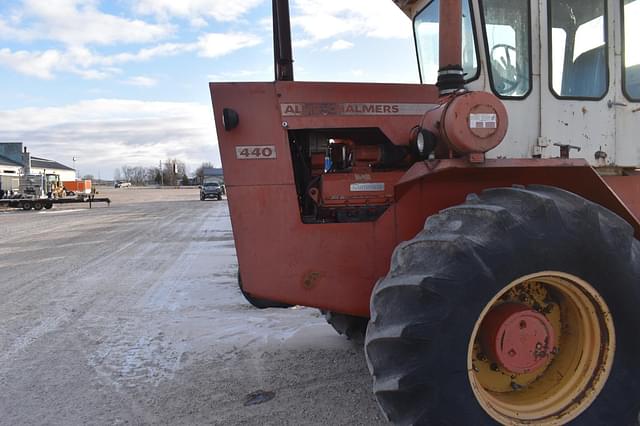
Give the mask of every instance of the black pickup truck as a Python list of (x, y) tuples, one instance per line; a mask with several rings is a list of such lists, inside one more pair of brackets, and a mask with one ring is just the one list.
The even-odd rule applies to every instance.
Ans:
[(203, 201), (207, 198), (214, 198), (218, 200), (222, 199), (223, 190), (219, 183), (215, 182), (205, 182), (200, 188), (200, 200)]

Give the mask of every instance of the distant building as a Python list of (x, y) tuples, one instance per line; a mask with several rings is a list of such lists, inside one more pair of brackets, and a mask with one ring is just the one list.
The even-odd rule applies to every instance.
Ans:
[(21, 142), (0, 142), (0, 156), (3, 160), (3, 165), (8, 161), (18, 165), (18, 167), (22, 167), (23, 163), (23, 155), (22, 157), (23, 150)]
[(21, 173), (22, 167), (22, 163), (14, 160), (4, 155), (4, 151), (0, 151), (0, 190), (8, 191), (19, 188), (19, 177)]
[(61, 181), (72, 181), (76, 180), (76, 171), (72, 168), (55, 161), (37, 157), (31, 157), (31, 174), (55, 174), (59, 175)]
[[(76, 171), (72, 168), (58, 162), (38, 157), (32, 157), (23, 146), (22, 142), (0, 142), (0, 189), (6, 191), (19, 189), (19, 178), (28, 168), (30, 174), (55, 174), (59, 175), (62, 181), (76, 180)], [(30, 163), (25, 167), (27, 162)]]
[(206, 181), (218, 181), (222, 183), (224, 182), (223, 168), (203, 167), (202, 172), (202, 183)]
[(214, 176), (223, 177), (223, 169), (221, 168), (207, 167), (203, 167), (203, 175), (206, 176)]

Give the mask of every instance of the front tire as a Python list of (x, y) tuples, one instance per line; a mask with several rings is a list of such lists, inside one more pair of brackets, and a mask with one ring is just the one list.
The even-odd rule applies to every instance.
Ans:
[[(371, 316), (365, 344), (368, 365), (374, 380), (374, 393), (382, 410), (391, 421), (402, 424), (495, 424), (495, 420), (506, 423), (564, 424), (577, 416), (580, 424), (637, 424), (640, 407), (640, 370), (637, 366), (640, 350), (637, 332), (640, 326), (640, 242), (634, 239), (632, 226), (610, 211), (571, 193), (551, 187), (532, 186), (527, 188), (503, 188), (484, 191), (480, 196), (470, 195), (465, 203), (445, 210), (427, 220), (424, 229), (413, 239), (399, 245), (393, 255), (389, 274), (374, 287), (371, 302)], [(569, 392), (567, 397), (553, 399), (563, 388), (550, 386), (548, 394), (538, 395), (533, 390), (540, 387), (551, 367), (562, 364), (545, 349), (541, 356), (551, 357), (527, 381), (484, 354), (480, 358), (489, 358), (492, 374), (508, 373), (507, 388), (477, 393), (478, 388), (495, 386), (490, 379), (475, 379), (479, 373), (477, 332), (488, 309), (505, 304), (505, 292), (533, 277), (544, 284), (547, 276), (555, 276), (587, 283), (603, 301), (604, 310), (598, 316), (601, 326), (591, 345), (583, 347), (571, 342), (559, 347), (558, 353), (575, 353), (578, 360), (584, 355), (605, 354), (585, 369), (597, 379)], [(572, 321), (569, 309), (557, 303), (562, 326), (581, 327), (581, 321)], [(547, 316), (545, 302), (528, 306), (530, 315)], [(551, 327), (559, 340), (564, 336), (553, 319)], [(552, 401), (552, 411), (531, 408)], [(606, 317), (615, 325), (615, 340), (607, 327)], [(564, 299), (559, 289), (560, 297), (543, 298), (550, 303)], [(526, 391), (530, 397), (528, 403), (517, 400)], [(487, 402), (484, 394), (499, 396)], [(502, 406), (491, 411), (491, 403)], [(525, 419), (520, 412), (530, 409)]]

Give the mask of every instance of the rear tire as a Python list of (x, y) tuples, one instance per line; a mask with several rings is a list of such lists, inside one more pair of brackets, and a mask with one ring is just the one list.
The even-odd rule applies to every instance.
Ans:
[(23, 201), (21, 204), (21, 206), (24, 211), (28, 211), (32, 209), (33, 206), (31, 202), (29, 201)]
[[(640, 326), (640, 242), (634, 239), (632, 227), (615, 214), (574, 194), (553, 187), (532, 186), (527, 188), (502, 188), (484, 191), (480, 196), (471, 194), (465, 203), (445, 210), (427, 219), (424, 229), (413, 239), (399, 245), (393, 254), (389, 274), (374, 287), (371, 302), (371, 318), (366, 336), (365, 349), (369, 369), (373, 377), (373, 390), (381, 408), (390, 421), (400, 424), (496, 424), (476, 397), (470, 381), (476, 367), (469, 368), (470, 338), (487, 305), (509, 284), (520, 278), (543, 271), (556, 271), (578, 277), (591, 285), (607, 303), (615, 328), (615, 350), (612, 368), (595, 401), (586, 403), (576, 420), (581, 424), (637, 424), (640, 407), (640, 346), (637, 331)], [(532, 424), (563, 424), (572, 418), (545, 415)], [(512, 424), (523, 423), (519, 418), (513, 418)], [(528, 387), (522, 389), (514, 387), (514, 392), (527, 391)]]
[(33, 208), (36, 210), (42, 210), (44, 208), (44, 204), (41, 202), (40, 201), (36, 201), (35, 203), (34, 201)]
[(364, 342), (367, 326), (369, 319), (367, 318), (359, 317), (343, 314), (336, 313), (329, 311), (321, 311), (324, 315), (327, 322), (335, 329), (338, 334), (346, 336), (348, 340), (352, 340), (355, 342), (360, 343)]

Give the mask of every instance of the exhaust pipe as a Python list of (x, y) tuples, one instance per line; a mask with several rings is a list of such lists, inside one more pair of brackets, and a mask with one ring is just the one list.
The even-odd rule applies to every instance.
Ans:
[(26, 176), (31, 174), (31, 158), (30, 151), (29, 153), (26, 146), (25, 146), (22, 154), (23, 170), (23, 174)]
[(440, 96), (444, 96), (451, 93), (464, 88), (464, 72), (461, 64), (462, 50), (462, 4), (461, 0), (455, 0), (451, 1), (440, 1), (439, 10), (439, 61), (438, 80), (436, 84), (439, 89)]
[(272, 0), (273, 16), (273, 32), (275, 81), (294, 81), (293, 70), (293, 66), (290, 19), (288, 0)]

